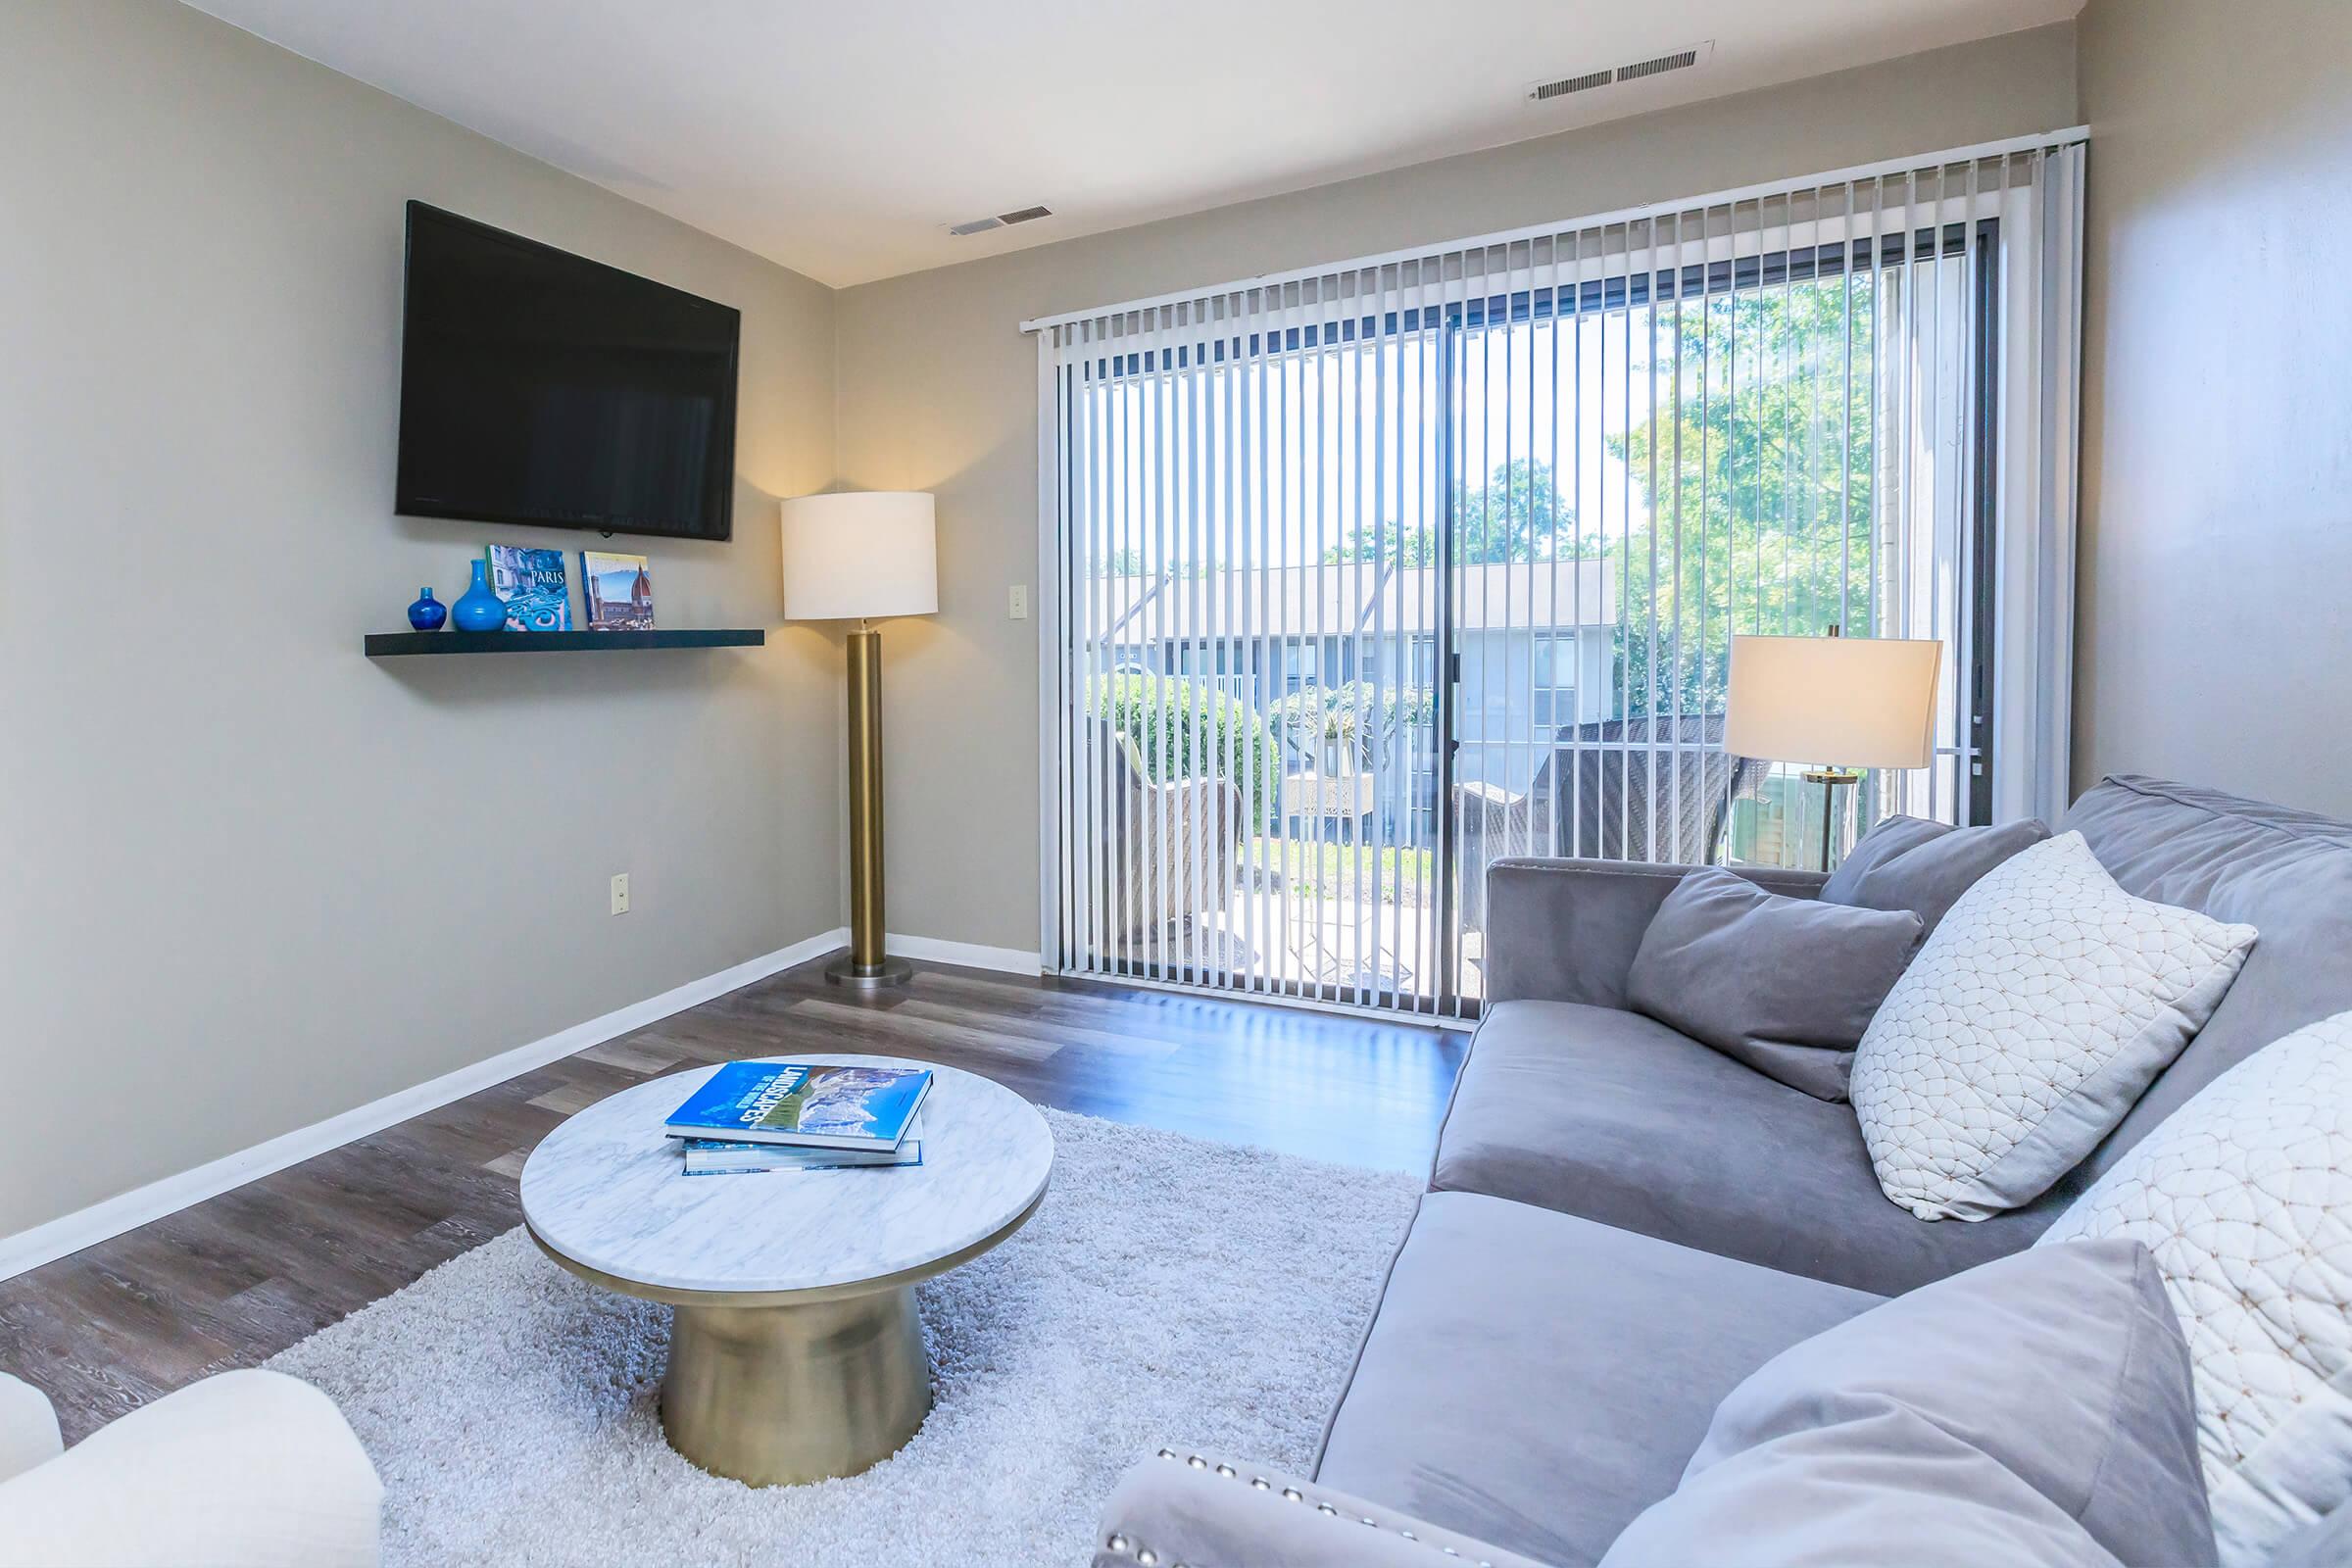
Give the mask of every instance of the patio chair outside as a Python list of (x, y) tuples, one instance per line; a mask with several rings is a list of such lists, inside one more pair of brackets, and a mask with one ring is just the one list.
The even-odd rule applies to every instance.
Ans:
[(1552, 855), (1620, 860), (1713, 863), (1722, 846), (1732, 800), (1754, 792), (1771, 765), (1759, 760), (1730, 757), (1722, 751), (1723, 715), (1696, 714), (1659, 719), (1643, 716), (1564, 727), (1525, 795), (1486, 784), (1459, 784), (1454, 792), (1460, 843), (1458, 894), (1463, 931), (1484, 930), (1485, 871), (1493, 860), (1508, 856)]
[(1094, 718), (1085, 727), (1099, 789), (1097, 820), (1102, 841), (1097, 906), (1104, 924), (1102, 939), (1109, 953), (1146, 961), (1182, 958), (1182, 939), (1197, 927), (1207, 927), (1226, 907), (1235, 872), (1243, 813), (1242, 794), (1229, 780), (1200, 776), (1163, 782), (1151, 780), (1133, 741), (1105, 719)]

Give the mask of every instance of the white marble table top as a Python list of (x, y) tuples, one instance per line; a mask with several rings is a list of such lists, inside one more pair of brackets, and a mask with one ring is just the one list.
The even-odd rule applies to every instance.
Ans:
[(524, 1218), (543, 1245), (563, 1257), (622, 1281), (671, 1292), (776, 1293), (840, 1287), (929, 1267), (1002, 1232), (1043, 1196), (1054, 1154), (1052, 1135), (1037, 1110), (1007, 1088), (956, 1068), (868, 1055), (797, 1054), (776, 1061), (927, 1066), (935, 1078), (920, 1113), (925, 1155), (920, 1166), (687, 1177), (663, 1122), (716, 1067), (674, 1074), (634, 1086), (576, 1114), (548, 1135), (530, 1154), (519, 1181)]

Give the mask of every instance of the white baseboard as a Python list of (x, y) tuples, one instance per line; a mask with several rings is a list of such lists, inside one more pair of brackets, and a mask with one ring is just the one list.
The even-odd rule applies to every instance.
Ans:
[(1035, 977), (1043, 973), (1039, 953), (905, 934), (887, 934), (885, 941), (887, 952), (898, 956)]
[(10, 1237), (0, 1238), (0, 1280), (5, 1280), (244, 1184), (675, 1013), (845, 946), (849, 936), (845, 927), (828, 931), (251, 1148), (120, 1195)]

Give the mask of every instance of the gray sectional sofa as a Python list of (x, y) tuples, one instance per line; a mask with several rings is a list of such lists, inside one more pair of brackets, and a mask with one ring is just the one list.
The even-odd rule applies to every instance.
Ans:
[[(1576, 1568), (1596, 1562), (1639, 1512), (1673, 1492), (1722, 1397), (1773, 1355), (1893, 1296), (2029, 1246), (2096, 1175), (2207, 1082), (2266, 1043), (2352, 1005), (2352, 824), (2147, 777), (2114, 777), (2082, 796), (2067, 818), (2128, 892), (2259, 927), (2259, 946), (2204, 1029), (2089, 1159), (2032, 1205), (1978, 1223), (1920, 1221), (1881, 1194), (1852, 1109), (1784, 1086), (1625, 1006), (1626, 974), (1645, 926), (1684, 867), (1519, 858), (1495, 863), (1488, 884), (1489, 1002), (1444, 1127), (1432, 1174), (1309, 1478), (1284, 1478), (1236, 1458), (1172, 1447), (1135, 1467), (1106, 1509), (1096, 1561), (1212, 1568), (1433, 1564), (1449, 1559)], [(1772, 890), (1810, 897), (1819, 875), (1754, 872)]]

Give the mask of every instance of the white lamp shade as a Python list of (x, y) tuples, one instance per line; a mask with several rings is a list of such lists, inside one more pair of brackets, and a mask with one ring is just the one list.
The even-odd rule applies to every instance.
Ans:
[(786, 618), (798, 620), (863, 618), (934, 613), (938, 610), (934, 496), (920, 492), (846, 492), (787, 499), (781, 503), (781, 551)]
[(1929, 765), (1933, 755), (1933, 727), (1942, 645), (1936, 640), (1735, 636), (1732, 642), (1724, 747), (1734, 756), (1836, 767), (1913, 768)]

